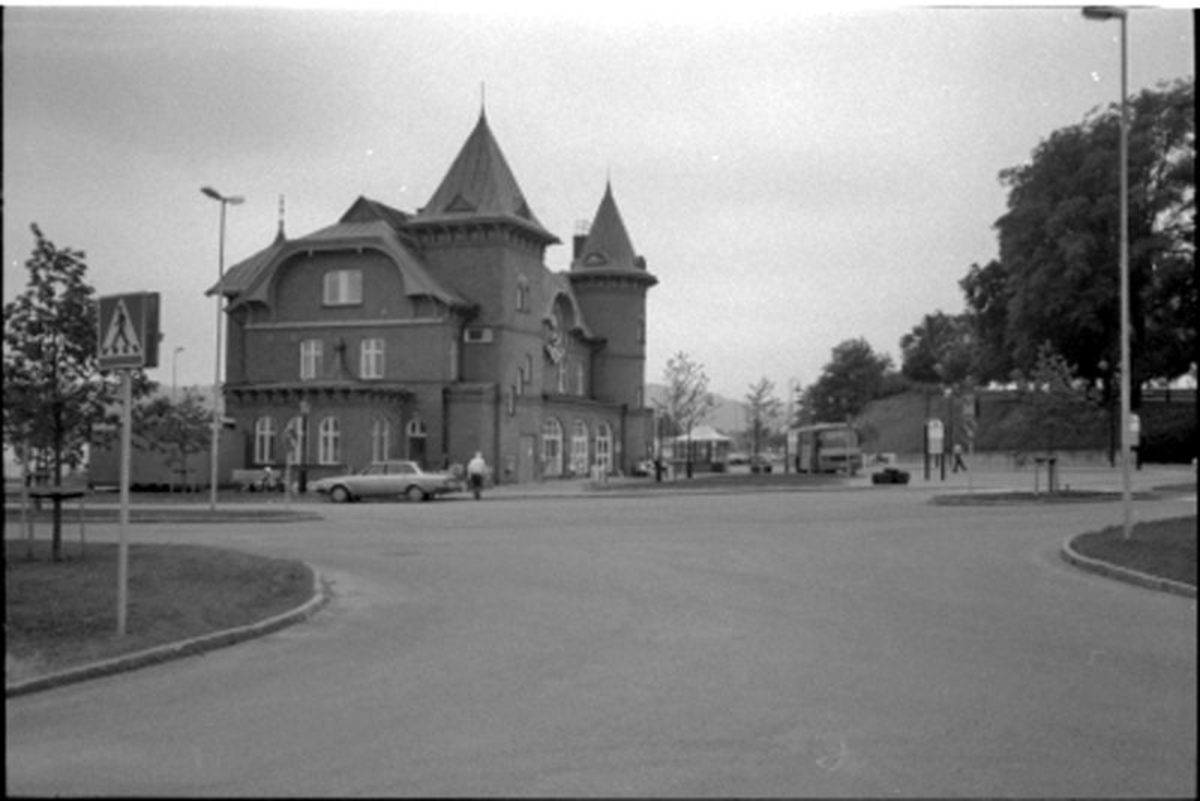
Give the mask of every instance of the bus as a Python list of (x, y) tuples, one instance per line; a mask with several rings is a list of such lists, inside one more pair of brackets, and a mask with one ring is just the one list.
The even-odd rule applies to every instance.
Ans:
[(797, 472), (820, 473), (842, 473), (853, 476), (863, 467), (863, 458), (857, 431), (847, 423), (826, 423), (799, 427), (791, 430), (795, 444), (793, 451)]

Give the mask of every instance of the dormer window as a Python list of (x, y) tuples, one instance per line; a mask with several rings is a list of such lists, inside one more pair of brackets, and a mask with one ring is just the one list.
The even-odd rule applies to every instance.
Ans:
[(324, 277), (324, 305), (331, 306), (360, 305), (362, 301), (362, 271), (355, 269), (346, 269), (327, 272)]

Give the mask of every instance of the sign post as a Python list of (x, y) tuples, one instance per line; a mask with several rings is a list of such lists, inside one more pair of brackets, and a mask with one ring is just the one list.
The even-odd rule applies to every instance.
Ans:
[(157, 366), (159, 331), (159, 293), (142, 293), (100, 297), (98, 303), (98, 360), (101, 371), (119, 370), (121, 374), (120, 496), (118, 556), (117, 635), (124, 636), (126, 629), (128, 570), (127, 530), (129, 523), (129, 500), (131, 463), (132, 369)]

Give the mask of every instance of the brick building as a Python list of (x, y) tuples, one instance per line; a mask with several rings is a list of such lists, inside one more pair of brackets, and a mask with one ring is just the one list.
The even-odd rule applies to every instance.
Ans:
[(650, 452), (653, 420), (644, 398), (647, 290), (658, 282), (635, 253), (609, 184), (587, 233), (574, 236), (571, 269), (556, 273), (544, 266), (546, 247), (561, 243), (530, 210), (483, 113), (429, 203), (411, 214), (360, 196), (336, 223), (299, 238), (278, 237), (270, 246), (233, 266), (210, 292), (227, 298), (225, 404), (241, 442), (243, 466), (284, 465), (289, 453), (311, 479), (386, 458), (411, 458), (433, 468), (463, 462), (480, 449), (502, 483), (590, 473), (597, 464), (609, 472), (625, 471)]

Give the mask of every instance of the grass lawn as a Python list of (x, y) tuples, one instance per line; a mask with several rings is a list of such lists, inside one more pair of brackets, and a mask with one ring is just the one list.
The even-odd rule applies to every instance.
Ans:
[(311, 597), (313, 577), (309, 568), (298, 561), (273, 559), (215, 548), (186, 545), (130, 544), (128, 551), (126, 636), (116, 637), (117, 595), (117, 544), (90, 542), (81, 558), (78, 543), (64, 539), (64, 561), (50, 561), (50, 543), (42, 538), (34, 542), (33, 559), (29, 560), (27, 541), (5, 539), (6, 643), (6, 683), (259, 621), (299, 606)]
[(1132, 527), (1130, 540), (1125, 540), (1122, 526), (1115, 526), (1082, 535), (1072, 540), (1072, 548), (1081, 555), (1159, 577), (1197, 586), (1197, 516), (1188, 516), (1157, 521), (1138, 523)]

